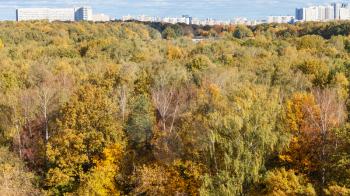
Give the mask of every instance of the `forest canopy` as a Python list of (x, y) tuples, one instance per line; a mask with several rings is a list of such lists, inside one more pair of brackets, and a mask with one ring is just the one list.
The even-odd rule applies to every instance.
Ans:
[(181, 24), (174, 25), (157, 23), (123, 22), (93, 23), (86, 22), (74, 23), (34, 21), (30, 22), (0, 22), (0, 192), (5, 195), (228, 195), (350, 195), (350, 129), (349, 112), (350, 46), (350, 22), (275, 24), (252, 26), (193, 26)]

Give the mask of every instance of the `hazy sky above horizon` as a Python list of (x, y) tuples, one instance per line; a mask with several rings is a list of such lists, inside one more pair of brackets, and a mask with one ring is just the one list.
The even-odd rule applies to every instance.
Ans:
[[(241, 16), (256, 19), (263, 19), (267, 16), (272, 15), (294, 15), (295, 8), (304, 6), (324, 4), (334, 2), (327, 0), (0, 0), (0, 20), (15, 20), (15, 8), (28, 7), (75, 7), (84, 5), (88, 5), (93, 7), (94, 12), (107, 14), (113, 17), (119, 18), (124, 15), (139, 15), (143, 14), (153, 16), (180, 16), (184, 14), (188, 14), (194, 17), (204, 18), (208, 17), (218, 19), (229, 19)], [(348, 2), (348, 0), (342, 2)]]

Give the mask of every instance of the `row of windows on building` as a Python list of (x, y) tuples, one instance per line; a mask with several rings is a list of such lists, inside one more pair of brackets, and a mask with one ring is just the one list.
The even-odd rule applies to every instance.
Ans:
[(95, 22), (102, 21), (110, 21), (111, 19), (110, 17), (104, 14), (93, 14), (92, 8), (90, 7), (81, 7), (79, 8), (20, 8), (16, 10), (16, 20), (19, 21), (38, 20), (61, 21), (97, 21)]

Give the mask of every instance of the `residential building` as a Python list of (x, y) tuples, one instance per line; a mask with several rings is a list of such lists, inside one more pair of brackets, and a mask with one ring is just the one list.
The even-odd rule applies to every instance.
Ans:
[(349, 20), (350, 18), (350, 9), (349, 5), (344, 3), (345, 4), (342, 4), (340, 9), (339, 10), (339, 20)]
[(75, 11), (75, 20), (78, 21), (93, 21), (93, 16), (92, 9), (93, 8), (89, 7), (84, 6), (84, 7), (77, 8)]
[(295, 16), (296, 20), (303, 21), (320, 21), (341, 20), (349, 20), (350, 18), (350, 8), (348, 4), (346, 3), (333, 3), (329, 5), (326, 5), (314, 6), (303, 8), (297, 8), (296, 11)]
[(303, 21), (301, 20), (305, 20), (305, 8), (296, 8), (296, 11), (295, 16), (296, 20)]
[[(126, 16), (122, 16), (120, 20), (125, 21), (133, 20), (145, 22), (158, 22), (175, 24), (180, 23), (184, 23), (190, 25), (199, 25), (203, 26), (210, 25), (208, 26), (219, 25), (225, 25), (238, 24), (251, 25), (255, 25), (265, 23), (267, 23), (267, 20), (255, 20), (251, 21), (246, 18), (237, 18), (230, 21), (228, 20), (217, 20), (210, 18), (204, 19), (194, 18), (188, 15), (183, 15), (180, 17), (152, 17), (143, 15), (134, 17), (135, 16), (128, 15)], [(290, 16), (282, 16), (282, 21), (288, 21)]]
[(306, 8), (305, 9), (305, 19), (303, 20), (308, 21), (318, 21), (321, 20), (317, 17), (319, 16), (318, 13), (319, 9), (318, 11), (318, 7), (314, 6)]
[(59, 21), (74, 21), (75, 19), (75, 12), (74, 8), (53, 8), (55, 9), (49, 8), (20, 8), (16, 10), (16, 20), (19, 21), (38, 20)]
[(317, 20), (320, 21), (325, 21), (326, 13), (326, 7), (324, 6), (319, 6), (316, 8), (318, 8), (317, 12), (318, 16), (317, 14)]
[(193, 18), (191, 16), (187, 15), (184, 15), (181, 17), (185, 18), (185, 23), (191, 25), (189, 24), (193, 24), (192, 23)]
[(268, 23), (292, 23), (294, 20), (294, 16), (269, 16), (267, 20)]
[(105, 14), (93, 14), (92, 21), (97, 22), (107, 22), (111, 20), (110, 16), (109, 16)]
[(326, 6), (325, 9), (325, 21), (334, 20), (335, 18), (334, 11), (334, 7), (330, 5), (328, 6)]
[(16, 20), (19, 21), (37, 20), (60, 21), (96, 21), (94, 22), (101, 21), (110, 21), (111, 19), (110, 17), (104, 14), (93, 14), (92, 9), (91, 7), (81, 7), (79, 8), (18, 8), (16, 11)]
[(334, 11), (334, 18), (335, 20), (339, 20), (340, 18), (340, 9), (342, 5), (341, 3), (334, 3), (330, 5), (334, 6), (333, 7)]

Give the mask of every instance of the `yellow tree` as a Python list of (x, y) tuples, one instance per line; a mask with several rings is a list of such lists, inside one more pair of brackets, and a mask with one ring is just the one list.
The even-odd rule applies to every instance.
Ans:
[(277, 169), (267, 172), (267, 173), (264, 180), (263, 181), (264, 186), (266, 187), (265, 190), (259, 195), (277, 196), (300, 195), (314, 196), (317, 194), (316, 193), (312, 185), (305, 176), (301, 175), (297, 175), (294, 170), (286, 170), (283, 168), (281, 169)]
[(316, 172), (319, 176), (323, 185), (326, 181), (326, 169), (327, 161), (336, 147), (334, 139), (335, 134), (334, 129), (340, 126), (345, 118), (344, 107), (344, 103), (338, 99), (336, 92), (328, 89), (317, 89), (312, 91), (312, 93), (296, 93), (286, 104), (286, 113), (285, 117), (287, 128), (292, 135), (292, 138), (288, 149), (280, 156), (281, 160), (292, 165), (298, 170), (302, 172), (309, 173)]
[(4, 48), (4, 44), (2, 40), (0, 38), (0, 49)]
[[(70, 100), (61, 110), (60, 117), (57, 124), (57, 129), (53, 136), (49, 139), (47, 150), (47, 154), (49, 163), (49, 168), (46, 181), (47, 186), (51, 188), (56, 193), (75, 192), (82, 181), (90, 186), (93, 178), (97, 176), (104, 177), (106, 181), (96, 185), (97, 191), (88, 186), (87, 190), (92, 190), (96, 192), (100, 192), (99, 186), (106, 187), (106, 192), (113, 191), (110, 185), (111, 175), (115, 175), (116, 167), (112, 170), (113, 165), (108, 165), (117, 163), (124, 145), (123, 134), (119, 121), (116, 117), (117, 107), (113, 101), (109, 96), (108, 90), (102, 87), (86, 84), (75, 93)], [(116, 160), (110, 160), (113, 155)]]
[(318, 140), (315, 127), (311, 126), (311, 125), (306, 119), (307, 113), (311, 113), (315, 116), (319, 115), (319, 110), (316, 105), (315, 100), (312, 94), (304, 93), (295, 93), (291, 99), (287, 101), (286, 106), (286, 113), (285, 120), (286, 118), (287, 127), (292, 135), (291, 141), (288, 148), (280, 157), (281, 160), (293, 165), (299, 170), (306, 173), (310, 172), (317, 168), (316, 164), (312, 161), (314, 154), (310, 150), (313, 143), (315, 144), (319, 142), (316, 140)]
[(120, 195), (120, 193), (116, 187), (116, 183), (115, 180), (118, 173), (120, 169), (119, 165), (124, 151), (124, 147), (119, 144), (115, 144), (105, 148), (103, 152), (103, 156), (102, 160), (96, 158), (94, 161), (96, 165), (87, 175), (82, 178), (82, 181), (78, 191), (79, 195), (98, 195), (103, 196), (116, 195)]
[(201, 166), (190, 161), (185, 161), (175, 160), (172, 164), (166, 165), (157, 163), (149, 165), (145, 165), (138, 168), (135, 174), (136, 184), (133, 194), (138, 195), (199, 195), (199, 189), (201, 185), (201, 176), (202, 170)]

